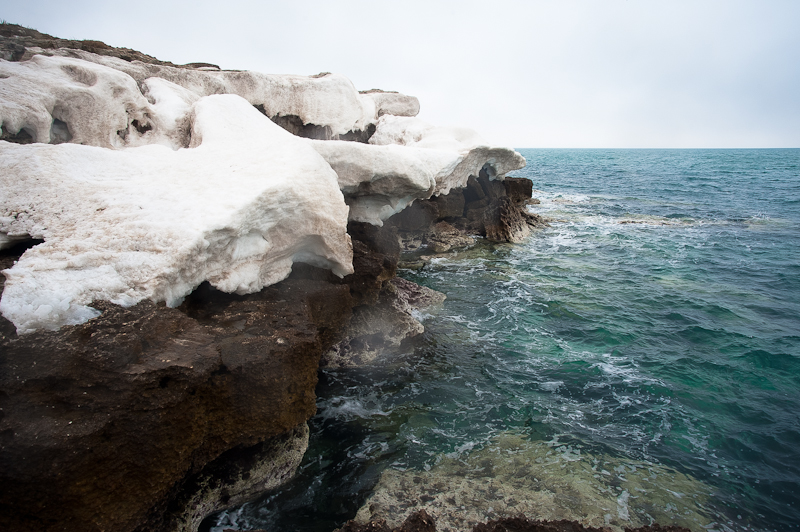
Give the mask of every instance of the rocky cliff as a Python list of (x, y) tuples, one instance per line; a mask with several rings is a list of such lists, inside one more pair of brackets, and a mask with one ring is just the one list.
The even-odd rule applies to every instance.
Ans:
[(420, 108), (416, 98), (392, 92), (358, 90), (341, 75), (282, 76), (222, 70), (211, 64), (176, 65), (94, 41), (67, 41), (9, 24), (0, 25), (0, 253), (4, 277), (0, 324), (0, 527), (11, 530), (195, 530), (204, 514), (242, 502), (289, 479), (303, 454), (308, 436), (305, 421), (315, 412), (315, 389), (319, 364), (353, 364), (421, 332), (411, 310), (437, 301), (439, 296), (395, 277), (401, 249), (424, 248), (435, 252), (470, 244), (474, 235), (502, 241), (519, 241), (538, 220), (524, 213), (531, 183), (503, 178), (525, 162), (515, 151), (488, 145), (470, 130), (434, 127), (414, 118)]

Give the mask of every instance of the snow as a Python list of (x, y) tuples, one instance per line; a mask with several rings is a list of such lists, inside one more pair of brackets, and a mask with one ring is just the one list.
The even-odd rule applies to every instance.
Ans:
[(67, 125), (72, 142), (106, 147), (121, 147), (125, 144), (123, 136), (129, 132), (133, 121), (148, 123), (149, 104), (132, 78), (116, 70), (80, 60), (36, 55), (29, 61), (19, 63), (0, 61), (0, 124), (4, 132), (16, 134), (23, 129), (37, 142), (67, 140), (54, 138), (54, 118)]
[(434, 127), (418, 119), (383, 115), (378, 122), (376, 131), (369, 144), (335, 141), (309, 141), (338, 174), (340, 186), (350, 207), (350, 219), (381, 226), (386, 219), (402, 210), (415, 200), (449, 193), (451, 189), (465, 187), (469, 176), (478, 176), (482, 169), (492, 178), (502, 180), (506, 173), (526, 166), (524, 158), (512, 149), (488, 146), (474, 131), (464, 128)]
[(100, 55), (78, 50), (59, 49), (53, 53), (77, 58), (123, 72), (139, 83), (149, 78), (157, 77), (178, 85), (199, 96), (218, 94), (236, 94), (263, 108), (268, 117), (281, 116), (299, 116), (303, 123), (329, 127), (333, 135), (340, 135), (350, 131), (363, 130), (383, 115), (392, 114), (414, 117), (420, 110), (417, 98), (396, 93), (372, 93), (360, 94), (348, 78), (337, 73), (327, 73), (314, 76), (267, 74), (248, 71), (201, 70), (143, 63), (136, 61), (130, 62), (114, 57)]
[[(498, 180), (525, 162), (514, 150), (490, 146), (471, 129), (432, 126), (416, 118), (420, 103), (413, 96), (372, 90), (360, 94), (346, 77), (336, 74), (305, 76), (184, 68), (127, 61), (78, 50), (58, 49), (22, 62), (0, 61), (0, 126), (5, 136), (26, 132), (35, 143), (23, 145), (0, 141), (0, 249), (30, 238), (46, 241), (30, 249), (7, 271), (0, 311), (22, 333), (83, 322), (99, 314), (90, 304), (96, 299), (129, 306), (146, 299), (175, 305), (205, 280), (224, 292), (252, 293), (286, 278), (296, 260), (327, 268), (341, 277), (352, 272), (352, 248), (346, 231), (348, 218), (378, 225), (416, 200), (447, 193), (481, 171)], [(304, 123), (326, 127), (334, 135), (376, 127), (369, 144), (339, 141), (314, 141), (293, 136), (266, 117), (297, 116)]]
[(127, 307), (148, 298), (175, 306), (205, 279), (220, 290), (242, 294), (255, 292), (288, 276), (295, 259), (309, 262), (343, 276), (352, 272), (352, 248), (346, 230), (348, 210), (331, 167), (305, 142), (272, 123), (239, 96), (219, 95), (199, 99), (191, 109), (191, 148), (174, 150), (159, 144), (119, 150), (73, 144), (47, 145), (43, 144), (21, 145), (0, 142), (0, 234), (44, 238), (45, 242), (27, 251), (13, 268), (3, 271), (7, 279), (0, 307), (2, 314), (15, 324), (19, 333), (80, 323), (98, 314), (90, 305), (93, 300), (107, 300)]

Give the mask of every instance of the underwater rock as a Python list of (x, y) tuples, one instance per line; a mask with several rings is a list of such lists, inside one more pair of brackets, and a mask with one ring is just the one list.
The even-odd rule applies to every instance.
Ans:
[(436, 527), (435, 520), (422, 509), (410, 514), (402, 524), (393, 528), (388, 525), (385, 520), (380, 519), (364, 524), (360, 524), (352, 520), (348, 522), (335, 532), (436, 532)]
[(358, 512), (355, 521), (363, 524), (378, 519), (384, 519), (390, 527), (397, 526), (409, 512), (422, 509), (435, 518), (440, 532), (454, 532), (468, 530), (487, 519), (509, 518), (521, 515), (534, 516), (538, 519), (571, 521), (587, 527), (620, 532), (626, 527), (641, 527), (656, 522), (699, 529), (712, 521), (705, 516), (704, 506), (713, 493), (712, 488), (695, 479), (662, 465), (589, 453), (573, 445), (557, 442), (532, 442), (516, 433), (502, 433), (483, 449), (466, 453), (441, 456), (429, 471), (388, 469), (384, 471), (372, 495)]
[[(490, 520), (485, 523), (479, 523), (472, 528), (472, 532), (609, 532), (610, 529), (605, 527), (599, 528), (591, 526), (585, 526), (574, 521), (565, 520), (551, 521), (533, 520), (523, 516)], [(400, 526), (392, 528), (382, 519), (377, 519), (361, 525), (352, 519), (336, 532), (433, 532), (437, 531), (435, 519), (424, 510), (419, 510), (410, 514)], [(687, 528), (675, 526), (662, 526), (658, 524), (632, 528), (625, 527), (624, 532), (692, 532)]]

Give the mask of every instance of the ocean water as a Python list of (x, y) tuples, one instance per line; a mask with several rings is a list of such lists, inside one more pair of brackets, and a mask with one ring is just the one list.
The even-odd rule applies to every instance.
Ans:
[(552, 224), (518, 245), (480, 244), (469, 250), (436, 258), (421, 271), (401, 271), (404, 277), (448, 294), (443, 306), (426, 314), (424, 338), (401, 354), (359, 370), (331, 370), (322, 372), (310, 448), (296, 479), (280, 491), (216, 517), (204, 526), (215, 530), (263, 528), (327, 532), (353, 516), (369, 497), (377, 506), (420, 496), (404, 478), (456, 489), (467, 479), (473, 495), (494, 481), (504, 489), (487, 512), (513, 508), (619, 526), (653, 521), (681, 524), (694, 530), (783, 531), (800, 529), (800, 150), (521, 150), (529, 165), (514, 175), (532, 178), (540, 204), (528, 208), (550, 219)]

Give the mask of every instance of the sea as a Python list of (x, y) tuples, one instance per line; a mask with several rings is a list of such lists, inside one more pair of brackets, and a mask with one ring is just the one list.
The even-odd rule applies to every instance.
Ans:
[[(294, 480), (280, 490), (206, 520), (204, 530), (272, 530), (329, 532), (353, 517), (368, 500), (385, 506), (398, 497), (445, 501), (429, 488), (458, 492), (466, 504), (450, 497), (457, 510), (477, 506), (486, 515), (537, 511), (546, 518), (571, 518), (618, 527), (654, 522), (686, 526), (695, 531), (800, 531), (800, 149), (627, 150), (520, 149), (528, 166), (512, 175), (532, 179), (537, 203), (527, 208), (550, 221), (521, 244), (478, 243), (474, 248), (432, 258), (422, 270), (401, 270), (398, 275), (448, 295), (441, 307), (419, 314), (427, 330), (414, 344), (365, 368), (322, 370), (309, 450)], [(492, 492), (479, 492), (480, 485), (495, 485)], [(429, 491), (413, 493), (415, 483)], [(491, 507), (480, 506), (494, 496)]]

